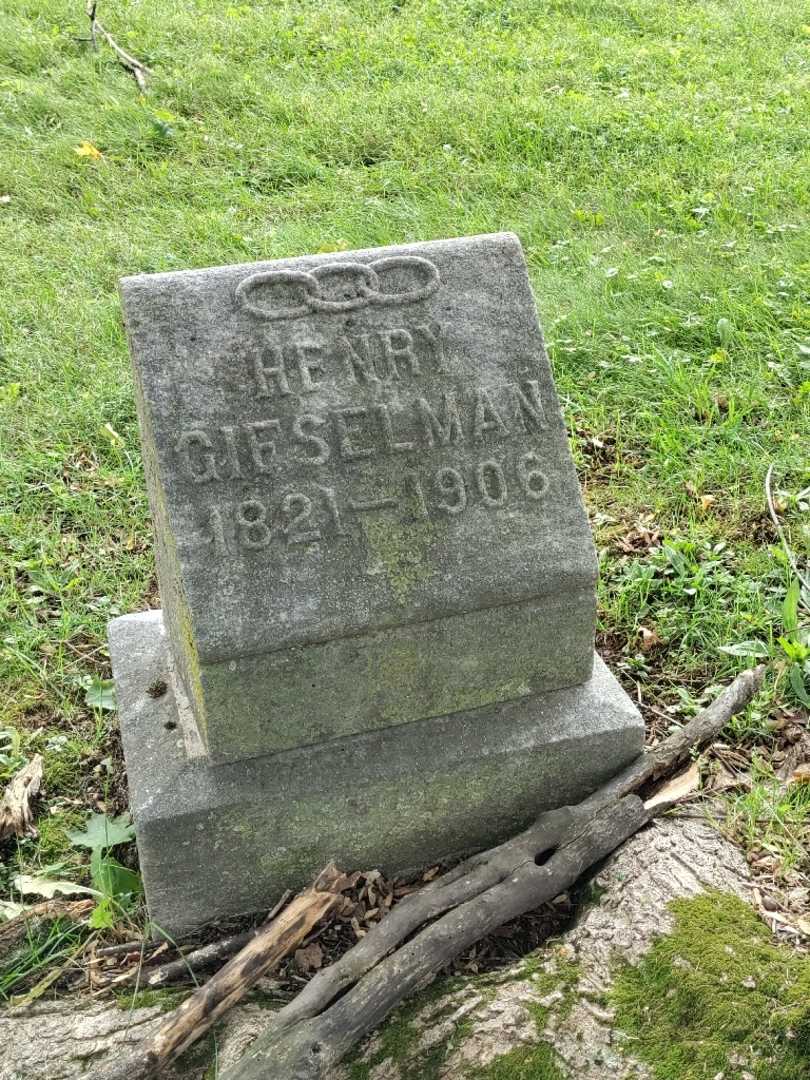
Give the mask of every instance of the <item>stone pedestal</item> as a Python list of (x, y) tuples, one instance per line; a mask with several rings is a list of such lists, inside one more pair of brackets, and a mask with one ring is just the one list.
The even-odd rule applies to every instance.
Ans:
[(641, 752), (643, 729), (638, 712), (598, 656), (590, 679), (580, 687), (331, 740), (237, 763), (212, 766), (186, 745), (171, 674), (168, 644), (160, 610), (116, 618), (110, 625), (110, 642), (139, 855), (153, 923), (175, 937), (214, 919), (269, 908), (285, 889), (301, 886), (331, 858), (346, 869), (380, 867), (391, 872), (424, 865), (456, 853), (489, 846), (519, 831), (541, 810), (580, 799)]

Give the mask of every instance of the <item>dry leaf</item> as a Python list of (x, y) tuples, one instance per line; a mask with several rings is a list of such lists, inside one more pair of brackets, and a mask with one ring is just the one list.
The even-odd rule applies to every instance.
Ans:
[(101, 159), (103, 155), (99, 149), (87, 140), (83, 140), (80, 145), (74, 148), (74, 152), (81, 157), (86, 157), (95, 160)]
[(788, 785), (799, 783), (810, 783), (810, 762), (805, 762), (796, 766), (793, 770), (787, 781)]
[(750, 778), (743, 776), (737, 776), (727, 769), (720, 763), (717, 763), (717, 766), (712, 773), (709, 778), (706, 786), (715, 791), (725, 791), (736, 788), (750, 786)]
[(8, 921), (21, 915), (26, 909), (26, 905), (11, 901), (0, 900), (0, 922)]
[(678, 774), (659, 788), (652, 797), (645, 802), (645, 808), (649, 809), (658, 805), (666, 803), (673, 803), (700, 789), (700, 768), (698, 762), (694, 762), (685, 770)]
[(700, 495), (700, 506), (702, 511), (706, 513), (716, 501), (716, 496), (709, 494)]
[(640, 646), (642, 653), (647, 653), (651, 651), (659, 645), (664, 643), (656, 631), (642, 626), (640, 629), (640, 638), (641, 636)]
[(23, 895), (38, 895), (52, 900), (56, 895), (92, 895), (94, 890), (81, 886), (69, 881), (19, 874), (14, 877), (12, 883), (14, 888)]
[(102, 427), (102, 431), (110, 440), (114, 445), (121, 446), (124, 444), (124, 439), (112, 426), (108, 421)]
[(624, 537), (617, 540), (618, 548), (628, 554), (648, 551), (658, 546), (660, 542), (660, 531), (650, 521), (649, 525), (642, 521), (637, 521), (634, 526)]
[(323, 964), (323, 951), (319, 943), (316, 941), (297, 950), (294, 955), (295, 963), (303, 974), (319, 970)]
[(805, 937), (810, 937), (810, 918), (800, 917), (796, 922), (796, 926)]

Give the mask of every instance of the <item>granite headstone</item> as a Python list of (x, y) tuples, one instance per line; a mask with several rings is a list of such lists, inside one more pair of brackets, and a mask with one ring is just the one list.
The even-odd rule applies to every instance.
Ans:
[[(168, 931), (179, 932), (215, 917), (258, 908), (333, 857), (349, 865), (382, 864), (393, 870), (494, 841), (543, 807), (578, 798), (641, 751), (641, 718), (601, 663), (594, 669), (596, 559), (519, 242), (508, 233), (257, 264), (125, 278), (120, 286), (135, 372), (144, 459), (155, 531), (162, 613), (124, 617), (111, 624), (111, 642), (140, 855), (152, 917)], [(155, 677), (170, 686), (162, 700), (145, 693)]]

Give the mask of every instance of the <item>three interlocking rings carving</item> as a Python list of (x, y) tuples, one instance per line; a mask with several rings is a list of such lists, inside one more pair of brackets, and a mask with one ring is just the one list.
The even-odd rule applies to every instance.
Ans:
[[(246, 310), (257, 317), (269, 320), (295, 319), (314, 312), (333, 313), (347, 312), (371, 305), (384, 306), (408, 304), (423, 300), (435, 293), (441, 283), (438, 269), (430, 260), (419, 256), (397, 255), (382, 258), (366, 263), (349, 261), (324, 264), (310, 272), (295, 270), (280, 270), (257, 273), (244, 279), (236, 289), (237, 302)], [(329, 299), (322, 294), (321, 286), (324, 279), (339, 275), (357, 294), (344, 299)], [(269, 287), (284, 285), (299, 288), (304, 292), (300, 302), (292, 305), (274, 307)], [(393, 270), (405, 271), (409, 279), (413, 277), (413, 286), (403, 291), (386, 292), (379, 276)], [(267, 302), (258, 304), (251, 296), (261, 286)]]

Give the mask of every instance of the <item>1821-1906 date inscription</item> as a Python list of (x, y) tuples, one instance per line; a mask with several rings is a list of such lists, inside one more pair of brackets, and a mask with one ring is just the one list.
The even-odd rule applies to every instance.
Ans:
[(360, 515), (383, 511), (409, 515), (412, 519), (455, 518), (475, 506), (496, 511), (518, 501), (540, 504), (549, 485), (537, 454), (531, 451), (507, 459), (491, 457), (459, 467), (445, 465), (432, 470), (405, 470), (398, 486), (391, 485), (377, 497), (357, 499), (348, 491), (338, 493), (335, 487), (315, 484), (303, 491), (290, 491), (274, 496), (252, 497), (211, 507), (208, 514), (206, 534), (218, 553), (226, 554), (235, 550), (254, 551), (268, 548), (275, 542), (290, 550), (351, 536), (351, 522)]

